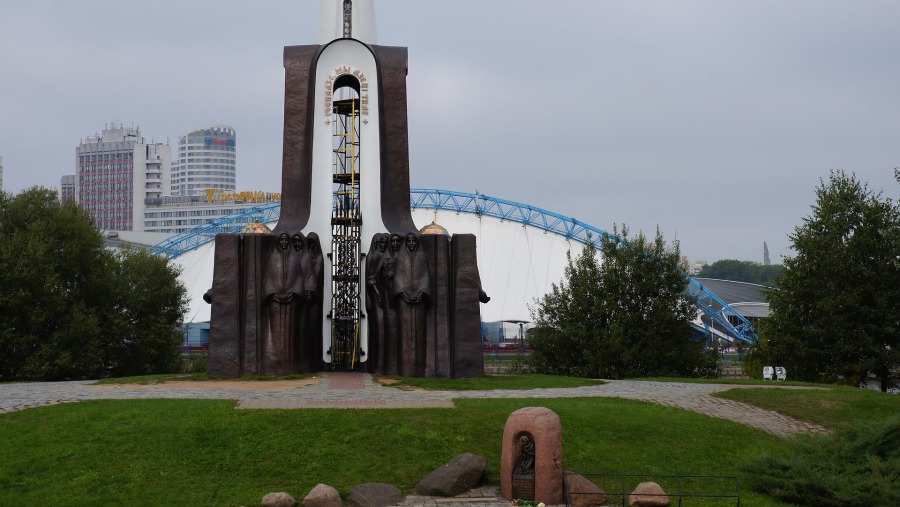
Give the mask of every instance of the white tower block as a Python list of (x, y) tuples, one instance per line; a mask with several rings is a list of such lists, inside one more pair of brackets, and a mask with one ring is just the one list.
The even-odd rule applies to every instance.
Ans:
[[(336, 39), (345, 38), (343, 16), (345, 0), (320, 0), (320, 8), (317, 43), (323, 45)], [(350, 38), (356, 39), (367, 44), (377, 44), (375, 19), (374, 0), (351, 0), (351, 28)]]

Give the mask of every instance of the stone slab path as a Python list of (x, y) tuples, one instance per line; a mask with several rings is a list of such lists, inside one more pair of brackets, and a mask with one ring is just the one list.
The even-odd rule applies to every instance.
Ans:
[(790, 386), (740, 386), (728, 384), (703, 384), (641, 381), (610, 381), (602, 385), (568, 388), (522, 390), (444, 391), (406, 390), (379, 384), (369, 374), (332, 372), (322, 374), (313, 379), (294, 381), (234, 381), (170, 382), (156, 385), (114, 384), (99, 385), (92, 381), (0, 384), (0, 413), (20, 410), (53, 404), (102, 399), (142, 399), (159, 398), (226, 399), (238, 400), (237, 409), (297, 409), (330, 408), (356, 409), (369, 408), (391, 409), (398, 408), (453, 408), (453, 399), (528, 398), (613, 397), (645, 401), (688, 410), (748, 425), (779, 436), (789, 436), (799, 432), (819, 433), (828, 431), (824, 427), (750, 405), (714, 397), (714, 393), (737, 388), (797, 389)]

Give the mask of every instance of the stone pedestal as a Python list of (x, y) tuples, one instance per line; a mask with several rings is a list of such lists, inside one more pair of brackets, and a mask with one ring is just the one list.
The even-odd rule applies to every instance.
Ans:
[(559, 417), (552, 410), (542, 407), (525, 407), (514, 412), (509, 416), (504, 429), (501, 456), (501, 494), (509, 500), (514, 500), (514, 480), (519, 487), (515, 488), (515, 492), (521, 494), (523, 477), (520, 465), (523, 455), (523, 442), (530, 441), (533, 445), (533, 463), (534, 501), (552, 505), (564, 504), (562, 456), (562, 427)]

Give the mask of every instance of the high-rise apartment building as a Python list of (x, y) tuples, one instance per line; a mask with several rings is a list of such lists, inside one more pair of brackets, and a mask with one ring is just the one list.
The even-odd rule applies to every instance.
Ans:
[(231, 126), (212, 125), (186, 132), (180, 136), (178, 144), (177, 160), (173, 165), (171, 188), (171, 195), (178, 196), (203, 195), (207, 189), (214, 189), (218, 192), (236, 192), (236, 132)]
[(76, 175), (65, 175), (61, 177), (59, 195), (60, 203), (64, 204), (70, 201), (77, 202), (76, 185)]
[(145, 200), (159, 198), (170, 189), (171, 151), (169, 144), (146, 142), (138, 128), (128, 128), (117, 124), (106, 127), (101, 134), (83, 140), (76, 149), (76, 200), (95, 217), (98, 227), (105, 230), (126, 231), (142, 231)]

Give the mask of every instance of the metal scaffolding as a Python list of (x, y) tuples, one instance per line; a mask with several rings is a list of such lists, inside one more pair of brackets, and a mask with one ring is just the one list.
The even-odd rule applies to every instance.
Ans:
[(362, 221), (359, 204), (360, 192), (359, 175), (360, 132), (359, 99), (353, 98), (333, 102), (333, 176), (332, 255), (331, 348), (332, 370), (353, 370), (359, 361), (360, 345), (359, 341), (360, 323), (360, 273), (361, 243), (360, 232)]

